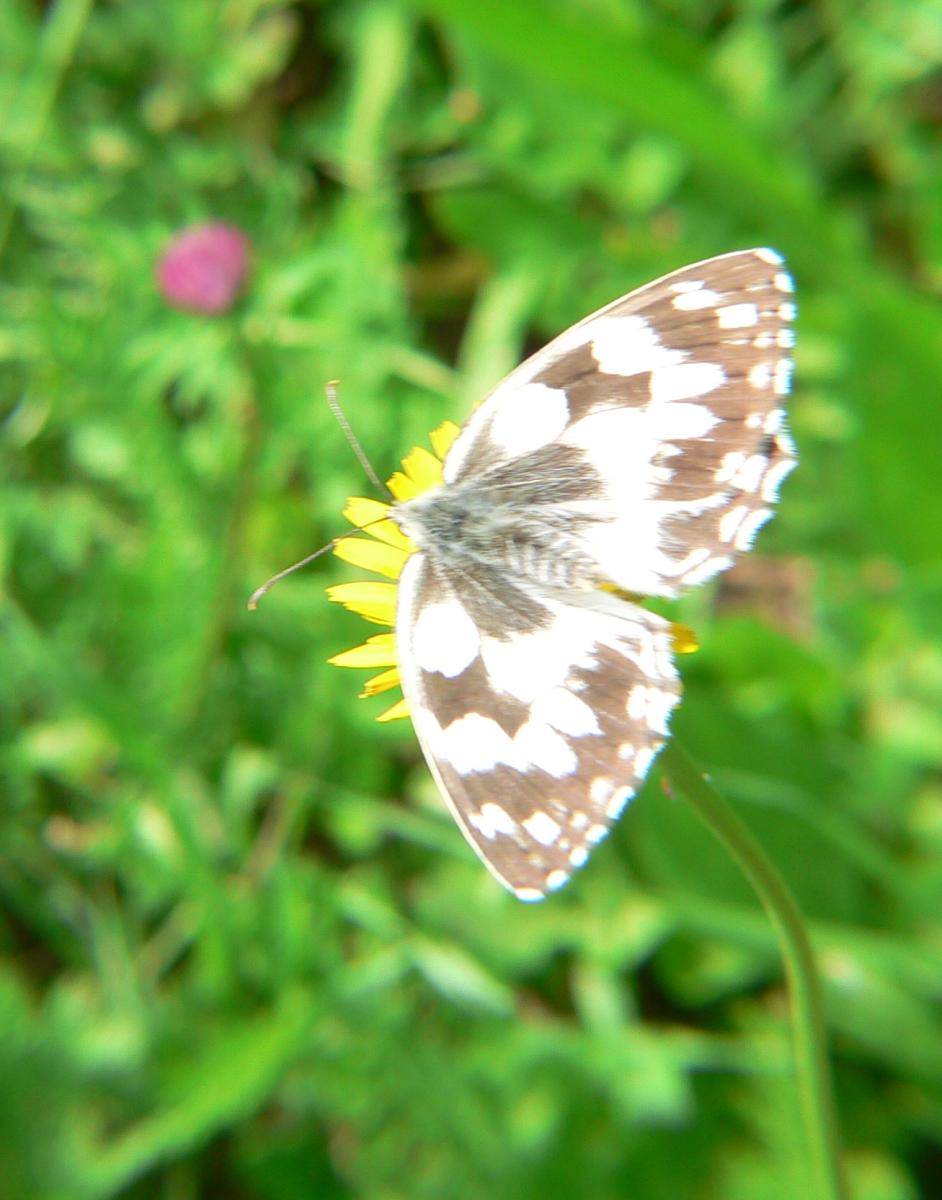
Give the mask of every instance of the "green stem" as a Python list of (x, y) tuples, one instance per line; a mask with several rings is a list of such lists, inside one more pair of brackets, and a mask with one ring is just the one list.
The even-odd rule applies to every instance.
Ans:
[(796, 1072), (803, 1118), (820, 1200), (846, 1200), (847, 1192), (842, 1168), (839, 1126), (830, 1072), (820, 984), (812, 950), (800, 910), (780, 874), (746, 827), (675, 741), (670, 741), (662, 760), (668, 777), (739, 864), (760, 899), (777, 932), (786, 971), (792, 1019)]

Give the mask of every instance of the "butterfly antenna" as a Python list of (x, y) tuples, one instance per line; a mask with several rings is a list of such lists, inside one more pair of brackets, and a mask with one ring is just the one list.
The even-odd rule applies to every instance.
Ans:
[(335, 538), (322, 547), (286, 568), (276, 573), (253, 592), (248, 602), (249, 611), (255, 611), (261, 598), (280, 580), (307, 565), (335, 547), (340, 538)]
[(348, 421), (341, 407), (337, 396), (338, 380), (334, 380), (327, 383), (325, 387), (327, 403), (331, 411), (341, 428), (349, 444), (369, 479), (379, 491), (388, 495), (390, 491), (379, 478)]
[[(285, 577), (304, 567), (332, 549), (342, 540), (353, 535), (344, 534), (333, 539), (318, 549), (291, 565), (274, 574), (252, 593), (247, 606), (250, 611), (255, 611), (261, 598), (278, 582)], [(357, 527), (357, 530), (364, 530), (390, 519), (385, 515)]]

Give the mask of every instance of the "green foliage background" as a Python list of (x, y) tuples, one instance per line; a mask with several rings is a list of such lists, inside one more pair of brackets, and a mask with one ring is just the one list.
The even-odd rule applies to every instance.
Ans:
[[(614, 295), (691, 259), (765, 242), (786, 252), (799, 284), (800, 323), (793, 425), (803, 458), (753, 559), (676, 609), (704, 643), (687, 661), (677, 733), (751, 825), (802, 901), (822, 963), (853, 1193), (860, 1200), (942, 1195), (942, 779), (942, 419), (942, 15), (937, 0), (474, 0), (285, 3), (280, 0), (3, 0), (0, 15), (0, 360), (2, 364), (0, 890), (0, 1196), (14, 1200), (367, 1197), (631, 1197), (635, 1200), (793, 1200), (809, 1195), (775, 936), (744, 882), (686, 806), (652, 782), (573, 886), (541, 907), (520, 906), (488, 878), (441, 809), (407, 723), (375, 725), (383, 701), (357, 702), (357, 678), (324, 662), (364, 636), (363, 623), (325, 602), (323, 585), (357, 575), (331, 558), (282, 586), (251, 616), (244, 599), (267, 574), (341, 532), (343, 497), (366, 486), (322, 399), (323, 381), (340, 376), (347, 413), (383, 473), (444, 416), (457, 418), (525, 352)], [(153, 264), (175, 229), (212, 216), (237, 222), (254, 241), (252, 284), (235, 312), (217, 320), (169, 310), (154, 289)]]

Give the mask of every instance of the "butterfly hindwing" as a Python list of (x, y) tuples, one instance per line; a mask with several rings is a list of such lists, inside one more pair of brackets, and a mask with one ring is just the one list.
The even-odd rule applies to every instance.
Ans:
[(400, 579), (397, 623), (403, 689), (424, 754), (462, 832), (493, 874), (522, 900), (535, 900), (563, 885), (605, 835), (639, 785), (666, 736), (668, 718), (679, 697), (679, 680), (672, 660), (670, 627), (663, 618), (608, 594), (530, 597), (529, 626), (502, 637), (483, 630), (461, 580), (422, 553), (411, 556)]
[(585, 548), (607, 580), (638, 594), (674, 595), (730, 566), (736, 554), (749, 548), (758, 530), (771, 514), (779, 486), (796, 462), (782, 407), (791, 380), (794, 306), (791, 279), (776, 252), (761, 248), (724, 255), (683, 268), (629, 294), (573, 326), (511, 373), (475, 411), (447, 456), (444, 469), (446, 484), (459, 484), (484, 477), (549, 446), (578, 449), (600, 476), (602, 493), (591, 508), (596, 519), (584, 533)]

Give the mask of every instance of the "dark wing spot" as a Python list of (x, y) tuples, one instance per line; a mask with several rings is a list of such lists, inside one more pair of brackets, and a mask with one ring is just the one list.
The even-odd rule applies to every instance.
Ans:
[(434, 672), (423, 672), (423, 687), (427, 704), (443, 729), (472, 712), (476, 712), (498, 723), (503, 731), (512, 738), (530, 716), (529, 706), (494, 688), (480, 657), (476, 658), (459, 676), (450, 678)]

